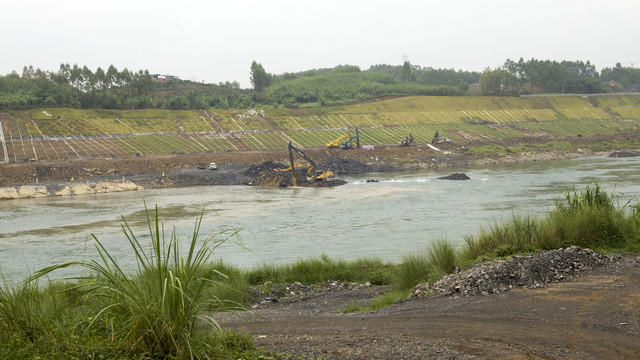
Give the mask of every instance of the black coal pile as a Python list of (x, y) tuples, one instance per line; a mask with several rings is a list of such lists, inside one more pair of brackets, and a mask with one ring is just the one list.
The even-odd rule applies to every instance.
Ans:
[(342, 174), (364, 174), (374, 172), (374, 167), (352, 159), (337, 157), (333, 156), (326, 159), (323, 163), (318, 167), (326, 171), (332, 171), (335, 175)]
[(303, 187), (331, 187), (346, 184), (346, 181), (339, 179), (317, 179), (308, 178), (303, 172), (297, 171), (295, 174), (295, 182), (294, 182), (290, 171), (280, 171), (266, 170), (261, 172), (258, 176), (248, 183), (248, 185), (253, 186), (276, 187), (298, 186)]
[[(515, 288), (533, 288), (546, 287), (548, 283), (569, 279), (581, 273), (607, 264), (614, 260), (615, 255), (608, 256), (585, 249), (573, 246), (565, 249), (553, 250), (527, 256), (515, 256), (508, 259), (477, 264), (464, 271), (448, 275), (435, 283), (431, 288), (434, 293), (448, 296), (455, 295), (473, 296), (503, 293)], [(417, 296), (426, 295), (426, 283), (415, 288), (410, 295)]]
[(375, 172), (383, 172), (400, 171), (404, 169), (391, 165), (385, 164), (378, 164), (374, 163), (370, 164), (366, 164), (356, 160), (332, 156), (327, 158), (324, 162), (318, 165), (319, 168), (326, 171), (332, 171), (335, 175), (346, 174), (365, 174)]
[(640, 156), (640, 154), (633, 152), (627, 151), (621, 150), (623, 151), (616, 151), (610, 154), (609, 157), (631, 157)]
[(288, 167), (282, 164), (271, 161), (266, 161), (259, 164), (250, 165), (242, 174), (248, 176), (252, 177), (256, 177), (265, 171), (273, 171), (273, 169), (284, 169)]
[[(272, 170), (265, 170), (261, 172), (252, 180), (247, 185), (253, 186), (276, 187), (285, 187), (293, 185), (292, 177), (291, 172), (287, 171), (277, 172)], [(306, 177), (303, 177), (300, 173), (296, 173), (296, 184), (299, 179), (299, 182), (306, 181)]]
[(466, 174), (462, 173), (455, 173), (447, 176), (441, 177), (437, 178), (439, 179), (448, 180), (468, 180), (470, 179)]

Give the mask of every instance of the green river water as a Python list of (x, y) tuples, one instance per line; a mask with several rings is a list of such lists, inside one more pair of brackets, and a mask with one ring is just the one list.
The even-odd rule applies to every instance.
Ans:
[[(435, 239), (444, 238), (461, 245), (464, 237), (495, 221), (508, 220), (512, 214), (542, 214), (552, 207), (556, 198), (569, 187), (581, 188), (596, 182), (620, 196), (621, 205), (640, 193), (640, 157), (630, 158), (587, 157), (579, 159), (513, 164), (462, 170), (472, 179), (465, 181), (444, 181), (436, 178), (452, 173), (429, 171), (376, 174), (343, 177), (349, 184), (334, 188), (271, 189), (242, 186), (211, 186), (165, 189), (71, 197), (58, 197), (4, 201), (0, 202), (0, 266), (3, 273), (14, 279), (22, 279), (37, 269), (65, 261), (95, 257), (93, 242), (89, 237), (92, 232), (103, 242), (111, 254), (128, 270), (136, 270), (131, 249), (120, 227), (123, 215), (146, 245), (147, 232), (144, 214), (144, 204), (151, 208), (158, 206), (167, 237), (174, 227), (185, 245), (191, 237), (196, 217), (204, 210), (200, 234), (231, 228), (238, 229), (244, 248), (236, 244), (237, 239), (230, 239), (215, 250), (215, 256), (225, 262), (246, 268), (264, 263), (291, 263), (298, 259), (318, 256), (324, 253), (334, 258), (351, 259), (362, 257), (378, 257), (386, 261), (399, 262), (403, 254), (422, 248)], [(380, 182), (367, 183), (373, 177)]]

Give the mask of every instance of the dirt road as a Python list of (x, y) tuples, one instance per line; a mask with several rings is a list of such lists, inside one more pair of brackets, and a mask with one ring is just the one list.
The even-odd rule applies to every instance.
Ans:
[(569, 281), (554, 283), (546, 288), (519, 290), (496, 295), (460, 297), (438, 295), (408, 300), (377, 312), (364, 314), (340, 314), (339, 310), (351, 301), (363, 301), (373, 297), (375, 289), (323, 293), (306, 300), (283, 304), (275, 304), (255, 309), (255, 316), (249, 322), (236, 320), (222, 324), (249, 332), (259, 347), (289, 354), (336, 359), (492, 359), (500, 358), (521, 359), (640, 359), (640, 260), (633, 255), (618, 264), (604, 267)]

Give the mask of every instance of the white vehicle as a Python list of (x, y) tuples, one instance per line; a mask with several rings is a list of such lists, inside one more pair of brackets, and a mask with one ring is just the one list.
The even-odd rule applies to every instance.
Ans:
[(209, 170), (216, 170), (217, 168), (217, 167), (216, 163), (210, 163), (209, 168)]

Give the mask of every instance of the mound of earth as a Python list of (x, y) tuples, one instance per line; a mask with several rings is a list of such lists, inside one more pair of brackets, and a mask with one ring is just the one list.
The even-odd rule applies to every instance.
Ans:
[(268, 160), (270, 161), (265, 161), (261, 163), (257, 164), (250, 165), (243, 173), (243, 175), (254, 177), (258, 176), (265, 171), (271, 171), (274, 169), (284, 169), (288, 166), (276, 162)]
[(466, 174), (462, 173), (455, 173), (447, 176), (441, 177), (437, 178), (439, 179), (448, 180), (468, 180), (470, 179)]
[(303, 173), (298, 170), (295, 174), (295, 182), (290, 171), (275, 171), (272, 169), (260, 172), (258, 176), (248, 183), (248, 185), (253, 186), (276, 187), (298, 186), (303, 187), (332, 187), (346, 184), (346, 181), (339, 179), (318, 179), (318, 180), (309, 178)]
[(610, 154), (609, 157), (631, 157), (640, 156), (640, 154), (634, 152), (626, 151), (622, 150), (624, 151), (616, 151)]
[[(433, 284), (432, 291), (444, 295), (484, 295), (504, 293), (514, 288), (526, 287), (531, 288), (545, 287), (551, 282), (569, 279), (575, 275), (604, 265), (612, 261), (608, 256), (575, 246), (570, 248), (549, 251), (527, 256), (515, 256), (507, 259), (476, 264), (469, 269), (446, 276), (439, 281)], [(415, 288), (411, 295), (423, 295), (424, 284)]]
[(396, 171), (401, 169), (391, 165), (375, 164), (366, 164), (357, 160), (342, 157), (331, 156), (317, 166), (321, 169), (331, 171), (336, 175), (343, 174), (365, 174), (373, 172), (381, 172)]

